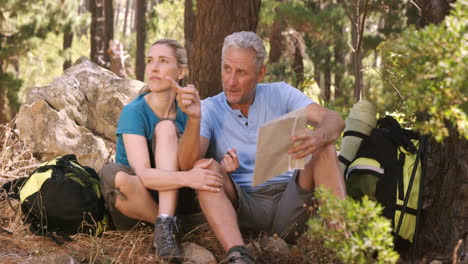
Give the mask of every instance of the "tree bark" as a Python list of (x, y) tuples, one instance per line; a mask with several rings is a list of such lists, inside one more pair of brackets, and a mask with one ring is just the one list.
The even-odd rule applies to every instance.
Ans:
[(136, 52), (135, 71), (135, 75), (137, 80), (144, 81), (145, 59), (145, 55), (146, 49), (145, 51), (146, 33), (146, 24), (145, 22), (147, 2), (146, 0), (137, 0), (136, 12), (135, 17), (136, 15), (136, 33), (137, 31), (136, 40)]
[(129, 11), (130, 5), (130, 1), (132, 0), (126, 0), (126, 4), (125, 13), (123, 29), (123, 35), (125, 38), (127, 31), (127, 24)]
[(104, 56), (108, 70), (110, 67), (110, 59), (109, 55), (107, 51), (109, 49), (110, 45), (110, 41), (113, 40), (114, 32), (114, 17), (113, 0), (104, 0), (104, 6), (105, 28), (105, 33), (104, 52)]
[[(342, 44), (337, 42), (334, 46), (334, 88), (335, 86), (334, 94), (334, 98), (336, 99), (341, 97), (342, 96), (341, 85), (344, 75), (346, 66), (346, 61), (344, 52), (344, 48)], [(340, 32), (344, 33), (343, 27), (341, 27)]]
[[(423, 208), (416, 249), (416, 256), (442, 260), (446, 263), (468, 263), (468, 181), (468, 141), (460, 137), (452, 126), (449, 130), (449, 136), (442, 144), (429, 140), (426, 163), (426, 178), (424, 184)], [(435, 0), (423, 1), (417, 1), (421, 10), (421, 25), (424, 26), (433, 23), (439, 24), (450, 11), (449, 1), (441, 0)], [(453, 254), (460, 240), (462, 242), (457, 251)]]
[(251, 31), (255, 32), (258, 23), (261, 0), (199, 0), (197, 3), (197, 10), (195, 28), (195, 32), (193, 40), (193, 48), (190, 60), (190, 80), (199, 89), (201, 98), (212, 96), (222, 91), (221, 78), (221, 51), (224, 39), (228, 35), (234, 32), (241, 31)]
[(63, 65), (63, 69), (64, 71), (70, 67), (72, 63), (70, 53), (68, 52), (72, 45), (74, 33), (70, 31), (72, 30), (70, 29), (66, 29), (63, 36), (63, 51), (67, 52), (65, 53), (65, 59)]
[(282, 33), (282, 27), (283, 23), (282, 23), (276, 19), (275, 20), (272, 25), (270, 32), (270, 46), (269, 59), (269, 63), (274, 63), (279, 61), (281, 57), (282, 53), (284, 49), (284, 45)]
[(293, 59), (291, 65), (293, 71), (294, 71), (296, 79), (296, 84), (295, 82), (296, 87), (303, 81), (304, 73), (303, 54), (302, 56), (303, 50), (303, 41), (302, 37), (299, 33), (294, 31), (295, 33), (291, 35), (294, 47)]
[(426, 176), (424, 182), (423, 211), (422, 211), (420, 227), (417, 239), (416, 250), (418, 256), (428, 259), (437, 259), (441, 260), (445, 263), (452, 262), (452, 254), (460, 238), (464, 241), (457, 252), (458, 263), (468, 263), (468, 228), (467, 230), (468, 209), (468, 141), (461, 139), (454, 129), (451, 129), (449, 137), (441, 144), (432, 139), (429, 141), (426, 162)]
[[(184, 17), (184, 24), (185, 46), (185, 50), (186, 48), (188, 58), (190, 59), (192, 51), (192, 45), (196, 19), (194, 10), (193, 1), (191, 0), (185, 0)], [(190, 60), (189, 63), (190, 65)]]
[(330, 102), (331, 96), (331, 54), (329, 53), (328, 52), (325, 56), (324, 73), (324, 77), (323, 98), (326, 103)]
[(92, 15), (91, 32), (91, 52), (90, 56), (92, 61), (100, 66), (105, 68), (109, 68), (109, 64), (110, 60), (107, 51), (109, 47), (109, 42), (113, 37), (113, 13), (112, 0), (97, 0), (95, 1), (90, 1), (90, 11)]
[(420, 0), (421, 1), (417, 1), (421, 9), (421, 18), (420, 23), (422, 27), (431, 24), (438, 24), (444, 20), (445, 16), (449, 14), (450, 8), (449, 3), (455, 1), (443, 0), (428, 0), (424, 1)]

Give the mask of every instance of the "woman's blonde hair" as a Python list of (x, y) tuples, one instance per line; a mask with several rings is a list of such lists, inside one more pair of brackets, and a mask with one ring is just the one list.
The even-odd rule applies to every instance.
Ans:
[[(166, 45), (170, 47), (174, 50), (175, 57), (177, 62), (177, 66), (180, 68), (188, 68), (188, 63), (187, 53), (185, 49), (178, 41), (171, 39), (164, 38), (158, 40), (153, 43), (151, 47), (161, 44), (162, 45)], [(146, 85), (140, 90), (139, 94), (150, 92), (150, 88)], [(181, 85), (183, 84), (184, 79), (183, 79), (179, 81), (180, 86)]]

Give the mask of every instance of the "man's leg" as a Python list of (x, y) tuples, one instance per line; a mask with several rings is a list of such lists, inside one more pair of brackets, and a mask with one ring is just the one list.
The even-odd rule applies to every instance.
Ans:
[(346, 196), (344, 187), (343, 178), (339, 170), (335, 151), (332, 145), (328, 145), (321, 152), (314, 155), (313, 159), (306, 164), (305, 169), (300, 171), (288, 184), (284, 190), (280, 190), (283, 194), (277, 204), (274, 205), (276, 209), (271, 232), (276, 234), (291, 244), (307, 229), (307, 221), (313, 213), (310, 209), (315, 203), (313, 192), (316, 187), (321, 186), (332, 190), (337, 197), (342, 198)]
[[(225, 250), (227, 251), (235, 246), (245, 245), (244, 244), (238, 225), (236, 212), (234, 208), (238, 206), (238, 197), (237, 192), (231, 180), (231, 179), (217, 162), (212, 162), (212, 165), (207, 169), (209, 169), (219, 172), (224, 178), (224, 183), (220, 192), (198, 191), (198, 196), (201, 208), (210, 226), (214, 232), (217, 238)], [(195, 166), (200, 163), (207, 161), (205, 160), (200, 160)]]
[(322, 186), (332, 191), (335, 196), (342, 199), (346, 198), (346, 193), (343, 175), (340, 173), (336, 152), (332, 144), (326, 146), (318, 153), (313, 155), (312, 159), (308, 162), (303, 170), (298, 174), (297, 184), (303, 189), (307, 191), (312, 191), (316, 188)]

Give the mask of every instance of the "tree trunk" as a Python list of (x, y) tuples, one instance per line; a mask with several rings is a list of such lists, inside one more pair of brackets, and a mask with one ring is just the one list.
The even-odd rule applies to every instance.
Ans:
[(323, 94), (323, 98), (326, 103), (330, 102), (331, 96), (331, 54), (329, 53), (328, 52), (325, 56), (324, 75), (324, 81)]
[[(439, 259), (447, 263), (468, 263), (468, 169), (468, 141), (460, 137), (453, 127), (449, 131), (449, 136), (441, 145), (433, 140), (429, 140), (426, 163), (426, 176), (424, 184), (423, 208), (416, 249), (416, 254), (420, 257), (425, 257), (429, 259)], [(450, 8), (446, 0), (437, 0), (423, 1), (418, 2), (422, 12), (421, 23), (424, 26), (431, 23), (440, 23), (449, 12)]]
[[(346, 65), (345, 55), (343, 51), (344, 49), (343, 45), (339, 43), (335, 43), (334, 48), (334, 80), (334, 98), (336, 99), (341, 98), (342, 94), (341, 88), (342, 90), (341, 83), (342, 81), (344, 76)], [(344, 32), (343, 28), (341, 28), (340, 32)]]
[(140, 0), (133, 0), (133, 2), (130, 15), (131, 15), (130, 22), (131, 22), (130, 25), (130, 32), (135, 32), (135, 23), (136, 25), (135, 21), (136, 19), (135, 17), (137, 5), (137, 2)]
[(136, 52), (135, 71), (135, 75), (137, 80), (144, 81), (145, 60), (145, 56), (146, 48), (145, 50), (146, 34), (146, 23), (145, 23), (147, 0), (137, 0), (136, 13), (136, 34), (137, 32), (136, 41)]
[[(357, 102), (361, 99), (362, 83), (361, 61), (362, 61), (360, 49), (358, 49), (359, 33), (359, 27), (353, 26), (352, 27), (352, 40), (354, 51), (352, 51), (353, 61), (353, 65), (354, 69), (353, 74), (355, 78), (355, 82), (353, 96), (355, 102)], [(356, 8), (353, 20), (354, 23), (359, 23), (359, 8)]]
[(199, 89), (201, 98), (212, 96), (222, 91), (220, 67), (221, 63), (221, 51), (224, 39), (228, 35), (234, 32), (241, 31), (256, 31), (258, 20), (261, 0), (197, 0), (197, 11), (191, 58), (190, 59), (190, 81), (196, 85)]
[(193, 1), (191, 0), (185, 0), (184, 17), (184, 24), (185, 46), (185, 50), (186, 48), (188, 58), (190, 58), (191, 57), (192, 45), (196, 19), (194, 10)]
[(449, 3), (455, 1), (441, 0), (428, 0), (424, 1), (420, 0), (418, 3), (421, 9), (421, 18), (420, 23), (423, 27), (429, 24), (438, 24), (444, 20), (445, 16), (449, 14), (450, 8)]
[(114, 17), (113, 0), (104, 0), (104, 6), (105, 28), (104, 52), (105, 56), (104, 56), (108, 70), (110, 67), (110, 58), (108, 52), (110, 45), (110, 41), (113, 40), (114, 32)]
[(275, 20), (272, 25), (270, 32), (270, 46), (269, 59), (269, 63), (274, 63), (279, 61), (281, 57), (284, 47), (282, 32), (282, 26), (283, 24), (276, 20)]
[(63, 40), (63, 50), (65, 53), (65, 59), (63, 65), (63, 69), (64, 71), (70, 67), (71, 67), (72, 62), (71, 59), (70, 49), (72, 45), (74, 33), (70, 31), (72, 30), (70, 29), (68, 29), (64, 31)]
[(294, 44), (294, 48), (293, 59), (291, 65), (293, 71), (294, 71), (296, 79), (296, 84), (295, 82), (296, 87), (303, 81), (304, 73), (303, 54), (302, 56), (303, 50), (303, 41), (302, 37), (299, 33), (295, 32), (295, 34), (291, 36)]
[(468, 263), (468, 235), (467, 231), (468, 207), (468, 141), (461, 139), (454, 129), (451, 129), (449, 137), (442, 144), (438, 143), (433, 140), (429, 140), (426, 163), (426, 176), (424, 182), (423, 208), (416, 249), (417, 255), (430, 260), (437, 259), (444, 261), (444, 263), (452, 262), (452, 254), (460, 238), (464, 241), (459, 248), (457, 253), (459, 262), (453, 263)]
[(322, 75), (320, 69), (321, 64), (317, 61), (313, 61), (314, 67), (314, 79), (318, 87), (321, 89), (322, 85)]
[(107, 68), (109, 67), (109, 62), (110, 60), (107, 51), (109, 47), (109, 42), (113, 37), (113, 13), (112, 0), (97, 0), (95, 1), (90, 1), (90, 11), (92, 15), (91, 32), (91, 52), (90, 56), (92, 61), (102, 67)]
[(123, 35), (125, 38), (127, 31), (127, 24), (129, 11), (130, 5), (130, 1), (132, 0), (126, 0), (126, 4), (125, 13), (123, 29)]

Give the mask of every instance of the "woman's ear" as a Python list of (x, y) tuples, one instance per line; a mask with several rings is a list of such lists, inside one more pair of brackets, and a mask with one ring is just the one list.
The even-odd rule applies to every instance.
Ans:
[(186, 68), (188, 67), (181, 67), (180, 69), (179, 67), (179, 72), (178, 77), (177, 77), (179, 81), (183, 79), (184, 79), (184, 78), (186, 75), (188, 69)]

